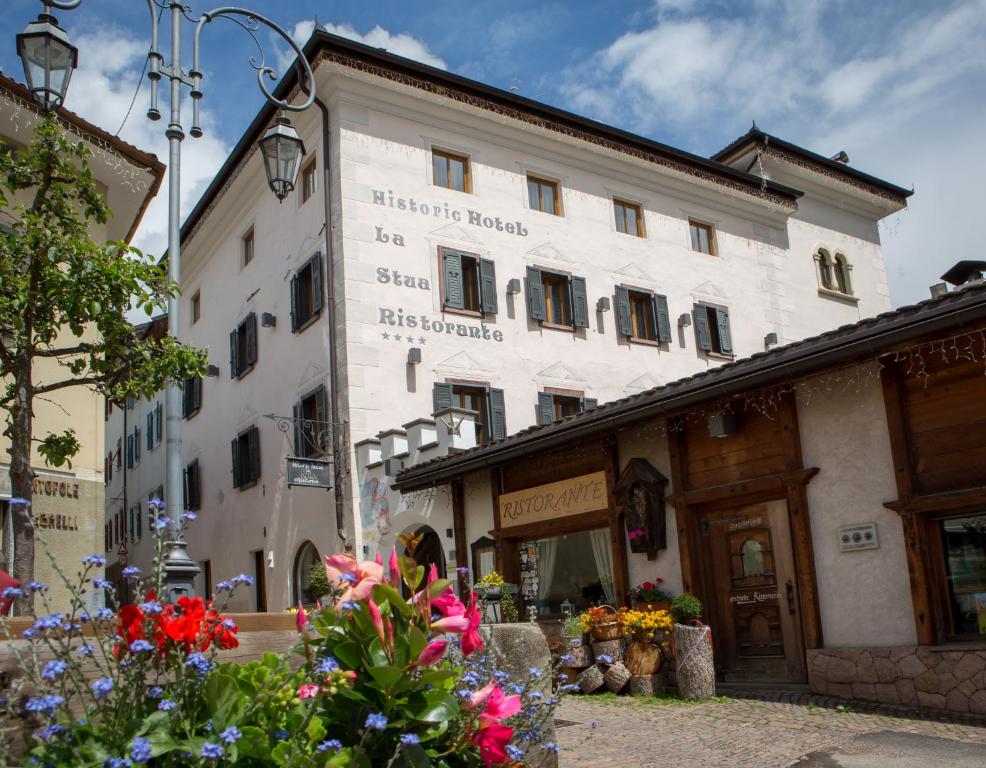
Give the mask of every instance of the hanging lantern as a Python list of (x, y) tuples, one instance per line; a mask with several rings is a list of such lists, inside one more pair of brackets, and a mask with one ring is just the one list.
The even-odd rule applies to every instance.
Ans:
[(24, 32), (16, 36), (17, 51), (22, 60), (27, 86), (39, 107), (46, 112), (54, 110), (63, 104), (71, 76), (78, 63), (78, 49), (70, 44), (67, 33), (58, 26), (55, 18), (47, 14), (40, 14), (37, 20), (28, 24)]
[(269, 186), (280, 201), (293, 191), (305, 153), (304, 144), (286, 117), (278, 116), (275, 123), (259, 141), (259, 145), (263, 158)]

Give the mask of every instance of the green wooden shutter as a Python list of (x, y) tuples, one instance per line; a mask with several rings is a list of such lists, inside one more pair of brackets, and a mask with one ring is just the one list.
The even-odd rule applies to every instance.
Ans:
[(730, 328), (728, 316), (728, 310), (720, 308), (715, 309), (720, 345), (720, 351), (724, 354), (732, 354), (732, 348)]
[(294, 441), (294, 455), (300, 457), (306, 456), (304, 441), (303, 416), (303, 409), (300, 401), (294, 404), (293, 409)]
[(531, 319), (538, 321), (545, 321), (547, 316), (546, 309), (546, 303), (542, 278), (541, 271), (533, 267), (527, 267), (526, 272), (526, 289), (528, 304), (529, 315)]
[(696, 337), (699, 349), (707, 351), (711, 351), (711, 337), (706, 308), (704, 305), (696, 304), (693, 309), (693, 317)]
[(319, 313), (323, 306), (323, 269), (321, 252), (314, 254), (311, 260), (312, 290), (311, 315), (313, 316)]
[(434, 412), (442, 411), (452, 407), (452, 385), (445, 383), (435, 383), (433, 390), (433, 398)]
[(256, 363), (257, 359), (257, 320), (256, 313), (251, 312), (246, 319), (246, 366), (248, 367)]
[(489, 393), (490, 413), (490, 433), (493, 439), (500, 439), (506, 437), (506, 426), (504, 393), (502, 389), (491, 389)]
[(627, 289), (617, 285), (615, 290), (616, 306), (616, 313), (617, 327), (620, 334), (627, 337), (631, 337), (633, 333), (631, 317), (629, 294)]
[(545, 425), (553, 422), (555, 414), (554, 407), (554, 398), (551, 393), (539, 392), (538, 395), (537, 409), (538, 425)]
[(570, 281), (570, 289), (572, 305), (572, 314), (574, 327), (589, 327), (589, 313), (586, 282), (584, 277), (573, 276)]
[(249, 481), (257, 481), (260, 477), (260, 456), (259, 429), (256, 427), (252, 427), (247, 434)]
[(296, 332), (300, 326), (299, 309), (300, 305), (299, 298), (299, 281), (296, 273), (292, 275), (290, 282), (290, 317), (291, 331)]
[(654, 310), (657, 326), (657, 337), (660, 342), (665, 343), (671, 343), (672, 337), (669, 309), (666, 296), (655, 294), (653, 298)]
[(330, 417), (327, 400), (327, 390), (324, 384), (316, 392), (316, 411), (318, 422), (314, 427), (314, 436), (320, 450), (326, 450), (332, 433), (330, 431), (333, 426), (329, 424)]
[(234, 438), (231, 442), (232, 465), (233, 485), (234, 488), (239, 488), (242, 484), (242, 479), (240, 469), (240, 451), (239, 438)]
[(230, 334), (230, 362), (231, 378), (236, 378), (239, 373), (237, 349), (238, 345), (238, 329), (234, 329)]
[(488, 314), (496, 314), (498, 309), (496, 290), (495, 270), (495, 266), (493, 261), (489, 259), (481, 259), (479, 265), (480, 276), (481, 312)]
[(462, 270), (462, 256), (458, 253), (447, 251), (444, 254), (444, 307), (459, 309), (464, 309), (464, 290)]
[(582, 408), (583, 412), (593, 409), (597, 407), (598, 403), (597, 399), (593, 398), (584, 398), (582, 402)]

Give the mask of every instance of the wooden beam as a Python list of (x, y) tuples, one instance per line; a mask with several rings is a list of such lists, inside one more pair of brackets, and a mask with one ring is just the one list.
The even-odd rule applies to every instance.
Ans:
[(615, 495), (615, 487), (621, 471), (616, 433), (611, 433), (606, 442), (609, 460), (606, 464), (606, 484), (610, 514), (608, 515), (610, 539), (614, 571), (614, 582), (617, 606), (629, 604), (629, 572), (626, 537), (624, 533), (624, 521), (622, 513), (618, 513)]
[(959, 511), (966, 509), (974, 510), (986, 507), (986, 487), (980, 487), (951, 492), (929, 495), (917, 495), (884, 503), (885, 507), (901, 514), (907, 512), (919, 515)]
[[(469, 551), (466, 534), (465, 525), (464, 492), (464, 479), (460, 477), (453, 480), (451, 484), (452, 510), (454, 542), (456, 553), (456, 563), (458, 567), (469, 566)], [(459, 571), (457, 580), (459, 588), (459, 594), (464, 595), (468, 593), (469, 585), (469, 580), (465, 572)]]
[(683, 427), (669, 419), (666, 423), (667, 427), (666, 432), (668, 443), (672, 493), (667, 500), (674, 507), (679, 547), (679, 554), (684, 592), (695, 594), (700, 585), (699, 574), (699, 533), (697, 519), (687, 500), (687, 492), (684, 468), (685, 438)]

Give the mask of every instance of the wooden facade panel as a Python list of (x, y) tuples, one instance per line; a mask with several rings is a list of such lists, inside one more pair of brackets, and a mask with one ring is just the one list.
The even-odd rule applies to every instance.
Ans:
[(776, 414), (772, 419), (757, 412), (737, 414), (737, 433), (730, 437), (718, 438), (710, 436), (706, 422), (702, 420), (686, 424), (683, 444), (684, 454), (685, 485), (689, 490), (739, 481), (781, 472), (786, 469), (784, 422)]
[(784, 456), (771, 456), (760, 459), (730, 464), (725, 463), (718, 467), (701, 471), (688, 471), (688, 487), (695, 489), (737, 482), (744, 480), (783, 472), (785, 468)]
[(609, 453), (603, 441), (599, 440), (566, 448), (548, 453), (540, 453), (514, 461), (503, 466), (503, 492), (507, 493), (562, 480), (607, 469)]

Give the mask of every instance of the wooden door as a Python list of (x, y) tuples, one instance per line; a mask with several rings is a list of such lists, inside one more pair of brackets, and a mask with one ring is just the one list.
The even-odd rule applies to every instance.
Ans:
[(707, 588), (707, 619), (712, 626), (719, 677), (726, 681), (802, 682), (807, 679), (797, 586), (786, 500), (776, 500), (748, 507), (705, 512), (701, 518), (702, 546)]

